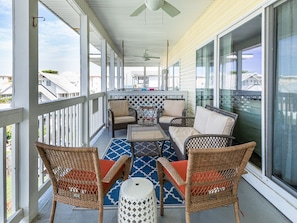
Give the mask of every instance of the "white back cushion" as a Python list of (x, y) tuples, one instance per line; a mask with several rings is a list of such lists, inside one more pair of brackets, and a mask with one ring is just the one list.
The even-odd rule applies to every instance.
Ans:
[(202, 134), (223, 134), (230, 135), (232, 129), (234, 124), (234, 119), (232, 118), (207, 109), (200, 106), (197, 106), (195, 119), (193, 127)]
[(124, 116), (128, 116), (129, 114), (129, 107), (128, 100), (113, 100), (109, 101), (109, 107), (113, 112), (115, 117)]
[(185, 108), (185, 100), (164, 100), (164, 110), (163, 115), (168, 116), (176, 117), (181, 116), (182, 116), (182, 113)]
[(213, 114), (208, 118), (206, 127), (205, 134), (223, 134), (230, 135), (232, 127), (233, 127), (234, 121), (231, 117), (225, 116), (224, 115), (213, 112), (215, 114)]
[(196, 113), (194, 122), (194, 126), (193, 126), (199, 133), (204, 134), (206, 130), (207, 122), (208, 118), (210, 114), (210, 110), (207, 109), (201, 106), (197, 106), (196, 109)]

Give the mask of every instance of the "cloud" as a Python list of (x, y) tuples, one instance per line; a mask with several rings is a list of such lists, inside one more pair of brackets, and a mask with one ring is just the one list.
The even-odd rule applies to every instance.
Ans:
[(80, 73), (80, 39), (78, 34), (62, 21), (52, 15), (50, 15), (43, 8), (43, 16), (45, 13), (47, 20), (39, 22), (38, 30), (39, 40), (39, 70), (49, 69), (56, 70), (60, 72), (71, 71), (71, 72)]
[[(38, 24), (39, 70), (49, 69), (56, 70), (60, 72), (71, 71), (71, 72), (80, 73), (80, 38), (78, 33), (77, 33), (50, 11), (41, 4), (39, 4), (39, 15), (45, 17), (45, 21), (40, 20)], [(7, 73), (12, 73), (12, 7), (12, 0), (0, 0), (0, 74)]]

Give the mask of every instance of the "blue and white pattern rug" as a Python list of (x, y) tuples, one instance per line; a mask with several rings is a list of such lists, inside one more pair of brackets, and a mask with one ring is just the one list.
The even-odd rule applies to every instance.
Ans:
[[(155, 190), (157, 199), (157, 203), (159, 206), (159, 185), (157, 173), (156, 162), (158, 156), (145, 156), (141, 157), (135, 157), (134, 160), (132, 170), (129, 177), (143, 177), (148, 179), (153, 183)], [(106, 159), (117, 160), (121, 156), (125, 154), (131, 156), (131, 148), (130, 143), (127, 142), (126, 139), (112, 139), (107, 149), (103, 158)], [(171, 184), (172, 183), (166, 182), (164, 189), (164, 206), (185, 206), (182, 199), (176, 190)], [(122, 181), (117, 181), (109, 193), (105, 196), (104, 203), (105, 206), (117, 206), (120, 188)], [(177, 158), (174, 151), (170, 146), (169, 141), (166, 141), (163, 148), (163, 156), (167, 158), (170, 161), (177, 161)], [(140, 144), (136, 144), (136, 146), (151, 146), (151, 143), (142, 143)], [(160, 147), (162, 142), (159, 142)]]

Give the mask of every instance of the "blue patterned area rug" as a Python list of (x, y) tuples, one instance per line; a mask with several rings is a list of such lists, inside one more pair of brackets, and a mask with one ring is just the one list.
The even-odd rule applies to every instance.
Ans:
[[(143, 177), (149, 179), (154, 185), (155, 190), (157, 199), (157, 203), (159, 206), (159, 185), (157, 173), (156, 162), (158, 156), (145, 156), (141, 157), (135, 157), (133, 164), (132, 170), (129, 177)], [(125, 139), (112, 139), (103, 157), (105, 159), (117, 160), (121, 156), (125, 154), (131, 156), (130, 142), (129, 144)], [(179, 206), (184, 206), (183, 200), (175, 189), (170, 182), (165, 183), (164, 198), (164, 206), (172, 206), (170, 207)], [(104, 203), (105, 206), (117, 206), (120, 188), (122, 181), (117, 181), (109, 193), (105, 196)], [(163, 148), (163, 156), (167, 158), (170, 161), (176, 161), (177, 159), (174, 150), (170, 146), (169, 141), (166, 141)], [(146, 146), (150, 147), (152, 143), (143, 143), (139, 144), (136, 144), (135, 148), (137, 149), (137, 146)], [(162, 142), (159, 142), (160, 147)]]

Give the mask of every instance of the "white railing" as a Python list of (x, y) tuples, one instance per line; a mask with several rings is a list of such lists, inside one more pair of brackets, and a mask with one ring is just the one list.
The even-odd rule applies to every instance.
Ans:
[(17, 189), (19, 174), (16, 170), (18, 165), (18, 155), (19, 149), (17, 141), (18, 132), (18, 124), (22, 121), (23, 113), (23, 109), (19, 108), (3, 110), (0, 113), (0, 164), (0, 181), (2, 185), (0, 187), (0, 222), (5, 222), (5, 220), (12, 216), (19, 219), (23, 216), (22, 211), (19, 210), (18, 206), (17, 193)]
[[(36, 109), (38, 121), (38, 141), (55, 145), (68, 146), (82, 146), (89, 143), (91, 138), (95, 136), (104, 125), (104, 111), (106, 110), (104, 102), (105, 93), (98, 93), (89, 96), (88, 101), (85, 96), (63, 100), (56, 101), (40, 104)], [(2, 184), (0, 187), (0, 222), (19, 222), (23, 215), (23, 211), (19, 209), (17, 189), (19, 175), (18, 170), (18, 153), (21, 149), (18, 137), (20, 133), (18, 127), (19, 123), (23, 122), (23, 108), (18, 109), (9, 109), (0, 111), (0, 146), (1, 150), (0, 157), (0, 180)], [(38, 173), (39, 197), (49, 187), (48, 179), (44, 171), (43, 163), (38, 158)], [(88, 136), (83, 136), (85, 126), (88, 126)]]

